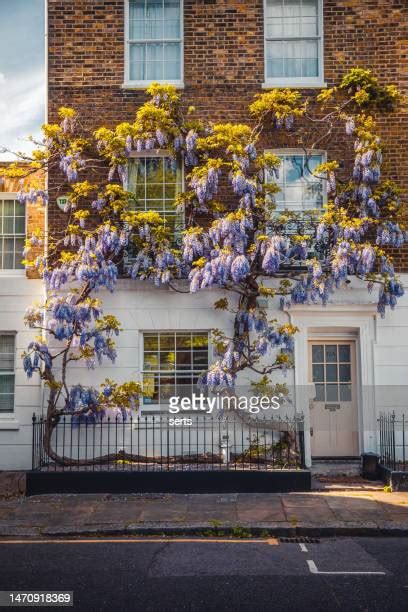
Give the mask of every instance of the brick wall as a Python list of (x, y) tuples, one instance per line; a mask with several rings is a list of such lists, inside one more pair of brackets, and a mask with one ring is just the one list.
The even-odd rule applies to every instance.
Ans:
[[(44, 207), (41, 202), (26, 203), (26, 235), (31, 236), (34, 231), (39, 228), (43, 233), (45, 225)], [(2, 174), (2, 167), (6, 167), (8, 163), (2, 162), (0, 164), (0, 200), (1, 198), (1, 193), (17, 193), (20, 189), (19, 180), (6, 177)], [(32, 279), (39, 278), (37, 271), (32, 268), (26, 268), (26, 277)], [(42, 254), (42, 247), (37, 247), (32, 249), (30, 256), (34, 258), (38, 255)], [(32, 178), (38, 181), (39, 180), (44, 181), (40, 174), (35, 173)]]
[[(124, 71), (124, 0), (49, 0), (49, 120), (55, 120), (58, 107), (63, 104), (73, 106), (79, 110), (86, 124), (92, 128), (102, 124), (112, 126), (117, 122), (132, 119), (136, 108), (145, 99), (142, 91), (123, 89)], [(247, 121), (246, 109), (254, 94), (260, 91), (264, 79), (263, 48), (263, 0), (184, 0), (184, 94), (187, 102), (193, 104), (202, 116), (216, 120)], [(384, 83), (397, 83), (401, 89), (408, 85), (406, 33), (404, 23), (407, 19), (406, 0), (324, 0), (324, 48), (325, 80), (330, 87), (352, 66), (371, 67)], [(406, 126), (407, 112), (407, 108), (378, 119), (386, 151), (385, 173), (405, 188), (407, 184), (408, 141)], [(330, 155), (343, 157), (346, 144), (343, 133), (337, 133), (331, 143), (324, 143)], [(63, 228), (64, 217), (51, 202), (50, 215), (51, 230)], [(65, 191), (61, 176), (50, 176), (51, 198)], [(408, 271), (408, 251), (399, 250), (396, 256), (398, 269)], [(265, 147), (274, 148), (282, 145), (272, 134), (265, 134)]]

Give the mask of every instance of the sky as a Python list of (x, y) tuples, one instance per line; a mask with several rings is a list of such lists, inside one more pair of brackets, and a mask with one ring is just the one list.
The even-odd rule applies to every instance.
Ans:
[(44, 16), (44, 0), (0, 0), (0, 161), (13, 158), (9, 154), (1, 152), (2, 148), (27, 152), (31, 150), (32, 145), (25, 140), (28, 135), (38, 136), (40, 125), (44, 123), (45, 111)]

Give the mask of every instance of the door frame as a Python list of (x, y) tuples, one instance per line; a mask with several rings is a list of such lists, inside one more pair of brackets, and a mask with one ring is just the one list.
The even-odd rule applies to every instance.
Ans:
[(376, 342), (376, 320), (377, 314), (376, 303), (333, 303), (323, 307), (317, 304), (294, 305), (286, 311), (290, 322), (300, 329), (295, 335), (294, 371), (295, 395), (294, 399), (297, 411), (304, 413), (305, 431), (305, 456), (306, 466), (310, 467), (312, 463), (310, 444), (310, 420), (309, 399), (314, 397), (314, 385), (308, 382), (308, 341), (318, 338), (339, 336), (353, 338), (356, 342), (356, 368), (358, 391), (357, 397), (359, 437), (359, 451), (377, 451), (377, 420), (374, 386), (374, 346)]
[[(308, 378), (310, 381), (311, 367), (311, 348), (312, 344), (326, 344), (330, 343), (337, 344), (344, 342), (353, 345), (353, 358), (352, 362), (354, 367), (355, 387), (355, 398), (354, 400), (356, 413), (357, 433), (357, 456), (361, 455), (362, 441), (361, 430), (362, 422), (360, 411), (360, 380), (358, 363), (359, 345), (357, 333), (349, 332), (332, 332), (328, 331), (327, 333), (321, 332), (309, 333), (307, 343), (307, 353), (308, 357), (307, 370)], [(333, 456), (333, 458), (341, 460), (342, 456)], [(314, 459), (319, 459), (319, 456), (315, 456)], [(315, 383), (309, 383), (314, 386)]]

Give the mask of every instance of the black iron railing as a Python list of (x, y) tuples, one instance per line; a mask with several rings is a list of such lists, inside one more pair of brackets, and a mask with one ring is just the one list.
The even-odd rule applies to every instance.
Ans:
[(243, 417), (234, 411), (214, 416), (205, 414), (184, 414), (179, 418), (165, 414), (134, 416), (125, 421), (109, 418), (102, 422), (77, 422), (69, 417), (61, 417), (56, 425), (49, 429), (45, 418), (33, 416), (32, 470), (94, 470), (123, 471), (226, 470), (268, 470), (301, 468), (305, 467), (303, 417), (265, 418)]
[(399, 418), (393, 413), (390, 414), (381, 414), (378, 420), (379, 431), (380, 464), (393, 470), (404, 471), (408, 471), (408, 419), (403, 413)]

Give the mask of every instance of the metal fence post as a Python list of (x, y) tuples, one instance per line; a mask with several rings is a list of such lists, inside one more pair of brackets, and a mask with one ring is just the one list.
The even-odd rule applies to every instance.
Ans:
[(35, 470), (35, 449), (36, 445), (35, 444), (36, 424), (36, 417), (35, 413), (33, 413), (32, 418), (32, 470)]

